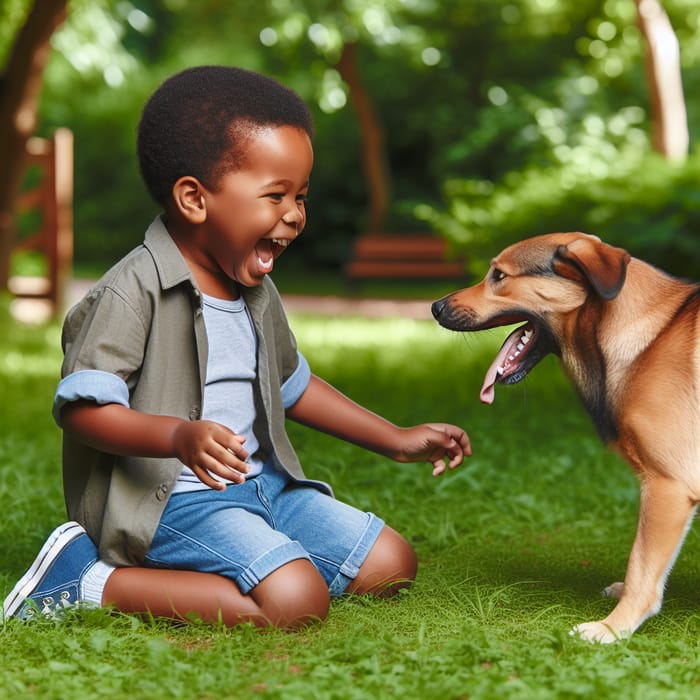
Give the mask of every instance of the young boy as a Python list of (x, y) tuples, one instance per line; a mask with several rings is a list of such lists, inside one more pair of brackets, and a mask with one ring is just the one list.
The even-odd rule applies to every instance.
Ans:
[(180, 619), (191, 613), (230, 625), (246, 622), (290, 628), (327, 615), (330, 597), (349, 592), (389, 595), (414, 580), (417, 562), (410, 544), (378, 518), (335, 500), (326, 484), (307, 480), (284, 430), (286, 417), (402, 462), (429, 461), (435, 475), (459, 465), (471, 450), (464, 430), (444, 423), (400, 428), (359, 406), (311, 373), (290, 330), (276, 289), (268, 276), (279, 256), (302, 231), (306, 222), (305, 204), (312, 165), (312, 120), (307, 107), (295, 93), (259, 74), (229, 67), (207, 66), (185, 70), (163, 83), (145, 106), (138, 129), (139, 165), (149, 192), (164, 211), (146, 231), (144, 243), (115, 265), (67, 315), (63, 336), (65, 357), (54, 405), (54, 416), (64, 432), (63, 466), (65, 497), (71, 522), (57, 528), (4, 603), (5, 617), (50, 614), (79, 602), (113, 606), (125, 612), (146, 612)]

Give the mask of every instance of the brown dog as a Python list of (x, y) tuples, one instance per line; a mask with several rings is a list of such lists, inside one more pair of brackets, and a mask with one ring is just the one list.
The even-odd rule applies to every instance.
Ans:
[(587, 640), (607, 643), (630, 635), (649, 617), (660, 611), (665, 583), (700, 500), (700, 285), (678, 280), (619, 249), (603, 243), (596, 237), (580, 233), (556, 233), (531, 238), (508, 247), (493, 260), (485, 279), (478, 285), (456, 292), (432, 304), (432, 313), (443, 327), (460, 331), (475, 331), (523, 322), (507, 339), (487, 373), (481, 393), (482, 402), (492, 403), (495, 383), (512, 384), (521, 380), (547, 353), (556, 353), (592, 418), (602, 439), (623, 455), (641, 480), (641, 495), (638, 527), (624, 581), (608, 587), (604, 592), (620, 601), (604, 620), (577, 625), (572, 631)]

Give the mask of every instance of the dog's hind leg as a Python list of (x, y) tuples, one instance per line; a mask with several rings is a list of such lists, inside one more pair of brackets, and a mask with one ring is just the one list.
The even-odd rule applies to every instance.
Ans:
[(647, 476), (642, 479), (638, 529), (629, 560), (624, 583), (621, 589), (614, 585), (613, 591), (620, 593), (620, 599), (614, 610), (603, 620), (580, 624), (571, 632), (591, 642), (609, 643), (629, 636), (648, 618), (656, 614), (661, 607), (665, 582), (679, 552), (686, 533), (691, 523), (696, 506), (690, 497), (687, 488), (680, 482), (659, 475)]

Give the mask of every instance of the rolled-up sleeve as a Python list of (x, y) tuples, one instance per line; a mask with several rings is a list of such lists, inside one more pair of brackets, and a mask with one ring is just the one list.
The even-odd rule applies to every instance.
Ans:
[(298, 362), (297, 367), (281, 387), (282, 399), (285, 410), (289, 408), (297, 402), (306, 389), (310, 381), (311, 375), (309, 364), (301, 352), (297, 352), (298, 358)]
[(100, 404), (117, 403), (129, 407), (129, 391), (126, 382), (118, 376), (108, 372), (97, 370), (82, 370), (68, 375), (60, 381), (55, 394), (53, 406), (53, 417), (57, 424), (62, 428), (61, 411), (63, 407), (67, 403), (79, 400), (88, 400)]

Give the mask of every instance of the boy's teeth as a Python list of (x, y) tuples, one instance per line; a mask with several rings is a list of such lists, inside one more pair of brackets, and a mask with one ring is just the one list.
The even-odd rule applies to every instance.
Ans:
[(285, 248), (289, 245), (289, 241), (285, 239), (272, 239), (273, 243), (274, 243), (284, 248)]

